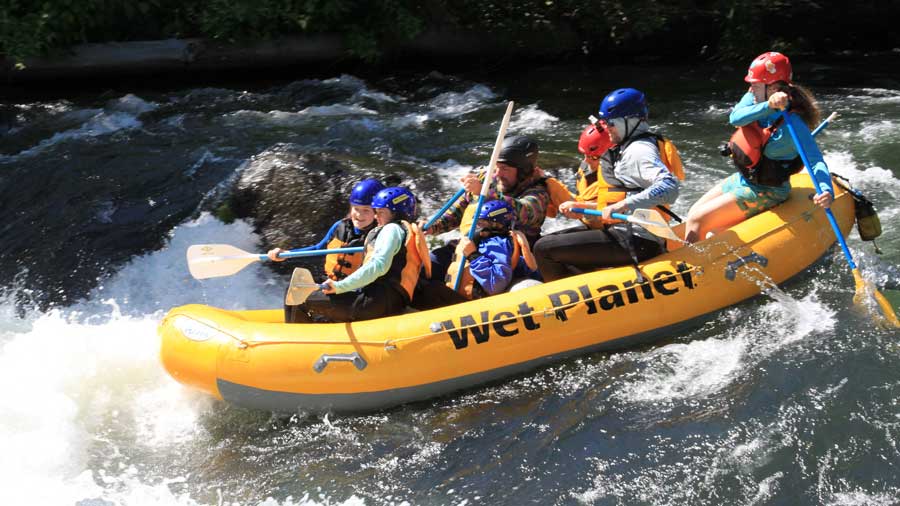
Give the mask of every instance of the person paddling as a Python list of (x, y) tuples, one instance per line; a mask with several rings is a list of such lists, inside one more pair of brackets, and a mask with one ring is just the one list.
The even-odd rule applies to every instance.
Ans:
[[(539, 152), (538, 143), (529, 136), (518, 135), (504, 138), (498, 155), (494, 179), (490, 184), (486, 197), (488, 202), (496, 200), (506, 202), (515, 213), (517, 229), (525, 235), (531, 246), (538, 240), (546, 215), (550, 197), (545, 179), (537, 163)], [(452, 290), (445, 290), (444, 282), (447, 271), (458, 245), (458, 240), (451, 240), (446, 245), (435, 248), (430, 254), (431, 278), (422, 277), (416, 291), (413, 303), (414, 308), (423, 310), (450, 304), (460, 301)], [(426, 233), (436, 235), (456, 229), (465, 237), (474, 218), (475, 207), (483, 185), (483, 172), (479, 174), (466, 174), (460, 181), (467, 192), (429, 227)]]
[[(422, 264), (417, 243), (419, 236), (416, 226), (412, 224), (416, 217), (417, 205), (415, 197), (408, 189), (401, 187), (391, 187), (380, 190), (372, 199), (371, 205), (374, 210), (377, 224), (366, 236), (364, 244), (365, 249), (362, 264), (351, 274), (340, 280), (325, 279), (320, 292), (315, 292), (302, 304), (292, 307), (286, 321), (290, 323), (339, 322), (366, 320), (402, 313), (412, 297)], [(346, 297), (334, 297), (344, 295), (350, 294)]]
[[(543, 237), (535, 246), (535, 254), (542, 277), (548, 282), (568, 276), (574, 272), (584, 272), (599, 268), (634, 264), (665, 252), (665, 241), (639, 226), (620, 222), (611, 218), (612, 213), (626, 213), (635, 209), (671, 205), (678, 198), (682, 170), (679, 159), (677, 168), (671, 168), (664, 163), (660, 148), (670, 141), (650, 131), (646, 99), (643, 93), (633, 88), (621, 88), (610, 93), (602, 100), (599, 111), (600, 126), (608, 132), (609, 142), (615, 146), (604, 151), (599, 160), (585, 159), (597, 166), (597, 178), (604, 181), (593, 188), (595, 205), (603, 211), (603, 221), (592, 229), (583, 229)], [(560, 204), (560, 210), (568, 215), (575, 202)], [(599, 152), (602, 137), (598, 135), (597, 148), (592, 153)]]
[[(580, 136), (577, 149), (584, 156), (577, 173), (576, 186), (577, 192), (572, 199), (559, 205), (559, 212), (569, 218), (580, 218), (587, 228), (602, 228), (602, 221), (585, 215), (577, 215), (571, 212), (571, 208), (602, 209), (606, 204), (607, 193), (617, 190), (604, 180), (600, 168), (602, 156), (612, 145), (608, 130), (599, 122), (585, 127)], [(584, 230), (585, 227), (578, 227), (570, 230)], [(598, 204), (598, 198), (604, 201)]]
[[(529, 136), (519, 135), (505, 138), (497, 160), (497, 169), (486, 200), (504, 200), (514, 210), (518, 229), (525, 234), (532, 245), (538, 240), (550, 199), (545, 179), (537, 163), (539, 151), (537, 142)], [(461, 182), (467, 192), (437, 220), (432, 225), (426, 232), (434, 236), (458, 228), (465, 236), (474, 212), (474, 203), (481, 191), (483, 183), (483, 174), (471, 174), (464, 175)], [(449, 263), (449, 259), (456, 247), (456, 241), (450, 241), (447, 245), (435, 249), (432, 253), (432, 264), (435, 277), (442, 280)], [(466, 214), (470, 204), (472, 209)]]
[[(378, 180), (369, 178), (359, 182), (352, 188), (349, 198), (350, 207), (347, 216), (337, 221), (333, 224), (319, 243), (308, 247), (293, 249), (288, 251), (301, 251), (357, 247), (362, 246), (366, 235), (376, 226), (375, 212), (371, 205), (373, 197), (385, 187)], [(352, 254), (330, 254), (325, 256), (324, 270), (328, 278), (337, 281), (345, 278), (357, 270), (362, 263), (363, 253)], [(277, 262), (281, 262), (285, 260), (277, 255), (285, 250), (274, 248), (267, 252), (268, 259)], [(290, 314), (293, 308), (285, 305), (285, 313), (286, 321), (290, 320)], [(352, 304), (353, 294), (345, 294), (344, 298), (349, 297)]]
[(692, 243), (704, 238), (710, 233), (717, 233), (746, 219), (786, 201), (791, 191), (790, 176), (802, 170), (803, 164), (796, 147), (783, 123), (781, 111), (787, 108), (791, 111), (791, 122), (808, 157), (816, 177), (815, 184), (823, 191), (812, 199), (818, 205), (828, 209), (834, 197), (832, 182), (822, 155), (810, 132), (819, 122), (820, 110), (811, 92), (793, 81), (791, 64), (787, 56), (777, 52), (765, 52), (752, 61), (744, 80), (750, 84), (749, 89), (731, 111), (729, 121), (737, 130), (722, 152), (729, 156), (738, 171), (714, 186), (691, 207), (687, 219), (685, 241)]

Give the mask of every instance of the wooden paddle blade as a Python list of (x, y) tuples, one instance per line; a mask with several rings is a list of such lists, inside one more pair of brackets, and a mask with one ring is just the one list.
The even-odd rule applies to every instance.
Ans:
[(215, 277), (229, 276), (241, 270), (248, 265), (259, 260), (259, 255), (248, 253), (233, 246), (222, 244), (208, 244), (204, 245), (192, 245), (188, 248), (186, 256), (190, 274), (197, 279), (205, 279)]
[(285, 305), (299, 305), (306, 301), (310, 294), (319, 289), (319, 285), (315, 282), (311, 273), (308, 269), (302, 268), (294, 268), (288, 289), (285, 296)]
[(660, 237), (673, 240), (682, 243), (686, 242), (672, 230), (667, 221), (658, 211), (649, 209), (636, 209), (631, 215), (631, 221), (644, 227), (651, 233)]
[[(856, 286), (854, 297), (854, 303), (858, 306), (874, 314), (872, 315), (880, 325), (885, 328), (900, 328), (900, 322), (890, 303), (884, 295), (880, 293), (874, 285), (863, 278), (858, 268), (852, 271), (855, 280)], [(876, 304), (880, 309), (880, 313), (873, 310)]]

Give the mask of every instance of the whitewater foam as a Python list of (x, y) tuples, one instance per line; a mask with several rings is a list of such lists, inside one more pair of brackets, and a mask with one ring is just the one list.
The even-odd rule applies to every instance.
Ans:
[(530, 104), (517, 109), (509, 125), (509, 132), (517, 134), (532, 134), (544, 131), (555, 127), (559, 122), (559, 118), (539, 109), (536, 104)]

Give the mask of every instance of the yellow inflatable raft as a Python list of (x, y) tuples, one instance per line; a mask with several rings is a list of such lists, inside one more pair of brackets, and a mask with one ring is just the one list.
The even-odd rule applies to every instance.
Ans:
[[(568, 356), (649, 343), (697, 323), (714, 312), (754, 296), (768, 283), (781, 283), (804, 270), (829, 250), (835, 239), (824, 212), (810, 201), (814, 192), (806, 173), (792, 178), (793, 190), (789, 201), (694, 246), (677, 248), (640, 266), (647, 282), (639, 283), (633, 266), (603, 270), (444, 308), (346, 324), (283, 324), (283, 310), (228, 311), (198, 304), (171, 309), (160, 326), (162, 364), (177, 381), (240, 406), (287, 412), (364, 412), (429, 398), (515, 374)], [(853, 197), (836, 186), (837, 197), (832, 208), (843, 232), (848, 232), (854, 221)]]

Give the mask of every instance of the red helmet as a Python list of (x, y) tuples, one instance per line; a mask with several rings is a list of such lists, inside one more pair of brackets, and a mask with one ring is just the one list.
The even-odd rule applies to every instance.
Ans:
[(762, 54), (752, 61), (749, 67), (748, 72), (744, 80), (749, 83), (762, 83), (768, 85), (781, 81), (791, 83), (792, 79), (792, 67), (787, 56), (777, 52), (767, 52)]
[(588, 125), (583, 131), (580, 137), (578, 145), (578, 150), (583, 154), (590, 156), (599, 156), (606, 152), (613, 144), (606, 129), (600, 124)]

